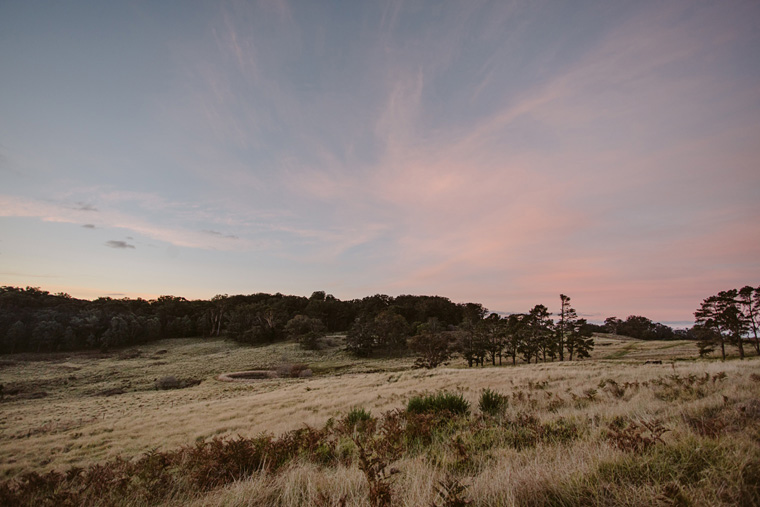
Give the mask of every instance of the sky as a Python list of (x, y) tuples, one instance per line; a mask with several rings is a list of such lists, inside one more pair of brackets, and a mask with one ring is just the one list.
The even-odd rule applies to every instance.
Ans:
[(760, 1), (380, 1), (375, 2), (270, 0), (258, 2), (166, 1), (5, 1), (0, 2), (0, 285), (37, 287), (84, 298), (182, 296), (190, 299), (261, 292), (307, 295), (320, 289), (346, 300), (380, 293), (441, 295), (457, 302), (480, 302), (493, 312), (523, 312), (540, 303), (557, 312), (560, 293), (569, 295), (578, 313), (594, 321), (637, 314), (672, 325), (689, 324), (702, 299), (724, 290), (760, 282)]

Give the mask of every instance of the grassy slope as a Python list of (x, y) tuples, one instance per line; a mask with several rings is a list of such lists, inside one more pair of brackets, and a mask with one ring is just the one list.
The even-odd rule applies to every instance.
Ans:
[[(253, 436), (264, 431), (277, 434), (309, 424), (317, 426), (359, 404), (376, 414), (405, 405), (407, 398), (419, 392), (447, 389), (461, 391), (475, 406), (481, 389), (488, 387), (514, 396), (507, 415), (529, 412), (548, 422), (558, 417), (581, 421), (587, 435), (569, 447), (545, 446), (524, 450), (500, 448), (479, 454), (476, 472), (464, 475), (472, 499), (479, 505), (530, 503), (530, 498), (544, 498), (548, 484), (563, 484), (580, 495), (601, 463), (622, 459), (622, 454), (603, 439), (608, 423), (619, 416), (636, 420), (663, 419), (670, 430), (666, 440), (674, 445), (695, 437), (682, 422), (683, 415), (728, 404), (741, 405), (760, 399), (760, 387), (752, 375), (760, 373), (759, 362), (754, 358), (741, 362), (696, 361), (696, 345), (688, 342), (645, 342), (600, 335), (592, 361), (468, 369), (459, 361), (435, 371), (409, 370), (410, 358), (357, 361), (335, 347), (316, 353), (300, 351), (294, 343), (256, 348), (241, 347), (222, 340), (172, 340), (141, 347), (139, 357), (126, 359), (116, 354), (102, 358), (91, 354), (49, 355), (44, 360), (31, 356), (5, 356), (0, 363), (0, 384), (21, 391), (0, 404), (0, 474), (7, 478), (25, 471), (86, 465), (117, 455), (136, 456), (155, 448), (170, 449), (216, 435)], [(334, 500), (346, 494), (351, 504), (366, 504), (366, 483), (357, 467), (321, 468), (306, 463), (276, 477), (256, 477), (202, 497), (201, 504), (254, 504), (258, 502), (296, 505), (313, 501), (318, 489)], [(393, 483), (399, 502), (409, 505), (429, 504), (436, 497), (435, 484), (446, 473), (427, 456), (408, 456), (397, 464), (403, 470)], [(661, 389), (631, 388), (621, 399), (598, 387), (602, 379), (640, 383), (673, 375), (713, 375), (725, 371), (726, 380), (708, 384), (703, 396), (667, 398)], [(244, 383), (222, 383), (215, 379), (219, 373), (272, 367), (284, 362), (306, 362), (318, 373), (313, 379), (277, 379)], [(198, 386), (174, 391), (155, 391), (154, 379), (167, 375), (203, 380)], [(757, 440), (758, 432), (727, 436), (738, 454)], [(692, 499), (721, 503), (699, 491), (686, 492)], [(121, 388), (125, 394), (104, 397), (99, 392)], [(663, 492), (639, 492), (635, 498), (650, 498)], [(664, 365), (642, 365), (650, 359), (663, 359)], [(23, 397), (45, 391), (46, 398), (27, 399)], [(591, 399), (583, 401), (591, 389), (598, 391)]]

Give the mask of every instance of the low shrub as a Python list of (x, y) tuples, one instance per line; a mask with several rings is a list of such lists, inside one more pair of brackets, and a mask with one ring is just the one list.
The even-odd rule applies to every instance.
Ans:
[(425, 413), (434, 414), (440, 414), (446, 412), (453, 414), (466, 415), (470, 414), (470, 404), (461, 393), (440, 392), (435, 394), (415, 396), (410, 399), (407, 404), (407, 411), (412, 414), (421, 414)]
[(364, 429), (372, 419), (371, 413), (363, 408), (361, 407), (353, 407), (346, 415), (341, 422), (343, 427), (349, 432), (356, 430), (360, 431)]
[(201, 383), (201, 379), (194, 379), (190, 378), (186, 379), (179, 379), (176, 377), (171, 375), (156, 379), (155, 384), (156, 389), (159, 390), (182, 389), (195, 386)]
[(641, 452), (647, 450), (655, 445), (659, 443), (664, 443), (661, 437), (665, 432), (670, 431), (657, 420), (651, 421), (639, 421), (629, 420), (627, 424), (623, 425), (618, 422), (608, 427), (607, 440), (614, 446), (623, 451), (630, 452)]
[(155, 383), (156, 389), (161, 390), (178, 389), (180, 386), (180, 381), (174, 376), (165, 376), (156, 380)]
[(507, 408), (509, 397), (501, 394), (486, 387), (481, 393), (479, 404), (479, 408), (482, 413), (495, 416), (503, 412)]
[(546, 481), (539, 487), (532, 487), (516, 491), (517, 504), (526, 506), (569, 505), (757, 505), (760, 498), (760, 461), (756, 452), (738, 460), (736, 459), (739, 449), (721, 445), (713, 440), (688, 437), (670, 445), (659, 445), (642, 452), (625, 454), (616, 459), (602, 462), (591, 472), (578, 474), (559, 482)]

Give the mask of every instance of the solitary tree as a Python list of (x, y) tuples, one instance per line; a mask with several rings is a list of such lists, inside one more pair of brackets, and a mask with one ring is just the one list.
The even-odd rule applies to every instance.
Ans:
[(557, 345), (560, 361), (564, 361), (564, 350), (566, 340), (571, 333), (573, 328), (576, 324), (577, 318), (578, 318), (576, 310), (570, 306), (570, 297), (560, 293), (561, 305), (559, 319), (556, 326), (557, 336)]

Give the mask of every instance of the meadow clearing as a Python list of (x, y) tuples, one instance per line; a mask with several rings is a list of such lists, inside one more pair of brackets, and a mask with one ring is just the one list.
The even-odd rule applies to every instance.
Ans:
[[(461, 358), (434, 370), (410, 369), (414, 358), (357, 359), (344, 352), (340, 335), (327, 339), (331, 345), (320, 351), (305, 351), (293, 342), (250, 348), (220, 339), (174, 339), (116, 352), (2, 356), (0, 374), (4, 397), (0, 407), (0, 475), (5, 484), (16, 484), (29, 472), (62, 471), (109, 462), (119, 456), (132, 461), (153, 452), (164, 452), (217, 439), (255, 438), (266, 432), (275, 438), (305, 426), (320, 429), (331, 454), (319, 459), (305, 451), (278, 468), (266, 468), (201, 489), (174, 484), (161, 498), (146, 497), (133, 488), (129, 496), (79, 497), (93, 504), (244, 505), (379, 505), (372, 486), (386, 488), (393, 505), (457, 505), (457, 500), (475, 505), (691, 505), (757, 505), (760, 497), (760, 361), (753, 356), (744, 361), (700, 359), (693, 341), (647, 342), (599, 334), (591, 360), (468, 369)], [(378, 445), (391, 437), (382, 430), (388, 411), (405, 408), (410, 397), (439, 392), (458, 393), (472, 405), (469, 416), (427, 420), (425, 438), (409, 437), (387, 453)], [(221, 373), (263, 369), (304, 362), (313, 372), (312, 378), (280, 378), (242, 382), (219, 382)], [(377, 422), (362, 438), (346, 430), (346, 414), (360, 407)], [(497, 413), (486, 415), (477, 407), (484, 388), (497, 392), (507, 400)], [(156, 381), (171, 375), (189, 387), (157, 391)], [(363, 466), (359, 450), (378, 460), (374, 476)], [(405, 419), (406, 436), (417, 420)], [(655, 359), (663, 364), (644, 364)]]

